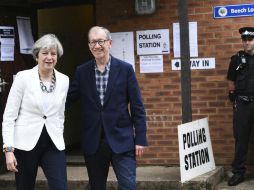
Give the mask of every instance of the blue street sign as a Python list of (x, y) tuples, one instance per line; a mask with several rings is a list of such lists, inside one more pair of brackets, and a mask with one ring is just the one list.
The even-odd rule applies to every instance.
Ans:
[(217, 6), (213, 8), (214, 18), (224, 18), (237, 17), (254, 16), (254, 4), (240, 4), (238, 5), (231, 5)]

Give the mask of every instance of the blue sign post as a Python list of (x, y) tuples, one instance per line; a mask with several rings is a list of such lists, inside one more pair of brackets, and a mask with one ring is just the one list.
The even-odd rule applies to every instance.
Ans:
[(241, 4), (239, 5), (233, 5), (217, 6), (213, 8), (214, 18), (224, 18), (239, 17), (254, 16), (254, 4)]

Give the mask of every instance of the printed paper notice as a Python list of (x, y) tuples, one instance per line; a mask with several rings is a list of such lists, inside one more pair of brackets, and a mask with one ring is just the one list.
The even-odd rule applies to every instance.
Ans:
[(134, 42), (133, 32), (121, 32), (117, 33), (111, 33), (112, 41), (112, 48), (110, 49), (110, 53), (115, 57), (126, 62), (131, 64), (132, 65), (134, 70), (135, 70), (135, 66), (134, 49)]
[(140, 73), (159, 73), (163, 72), (163, 55), (153, 55), (149, 56), (140, 56)]
[(0, 53), (1, 55), (0, 60), (3, 61), (14, 61), (14, 48), (15, 44), (14, 39), (14, 27), (4, 26), (0, 26), (0, 40), (1, 44)]
[[(190, 57), (198, 57), (198, 50), (197, 27), (197, 22), (189, 22), (189, 39), (190, 53)], [(179, 23), (173, 23), (173, 40), (174, 46), (173, 44), (174, 52), (174, 56), (175, 58), (180, 57), (180, 52), (181, 54), (180, 47), (180, 28)]]
[(34, 38), (33, 40), (31, 25), (30, 18), (28, 17), (17, 17), (17, 22), (19, 38), (20, 48), (20, 53), (25, 54), (31, 54), (31, 50), (34, 43)]

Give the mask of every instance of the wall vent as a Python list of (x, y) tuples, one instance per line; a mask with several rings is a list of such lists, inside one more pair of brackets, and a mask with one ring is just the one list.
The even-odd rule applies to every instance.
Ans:
[(135, 6), (136, 14), (141, 15), (149, 14), (153, 14), (154, 13), (156, 8), (155, 5), (155, 0), (135, 0)]

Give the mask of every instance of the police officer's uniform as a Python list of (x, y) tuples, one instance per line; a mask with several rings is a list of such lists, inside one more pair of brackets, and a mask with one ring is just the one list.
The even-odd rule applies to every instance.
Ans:
[[(233, 114), (233, 129), (235, 141), (235, 156), (232, 165), (234, 176), (229, 180), (228, 185), (232, 186), (236, 185), (244, 180), (244, 175), (246, 170), (245, 166), (247, 158), (248, 146), (252, 126), (254, 123), (254, 55), (251, 55), (243, 51), (239, 51), (237, 54), (232, 56), (227, 75), (227, 79), (233, 81), (235, 85), (235, 91), (229, 93), (230, 100), (232, 101), (234, 109)], [(243, 40), (252, 40), (254, 37), (254, 28), (250, 27), (244, 27), (239, 30)], [(250, 39), (243, 39), (248, 38)]]

